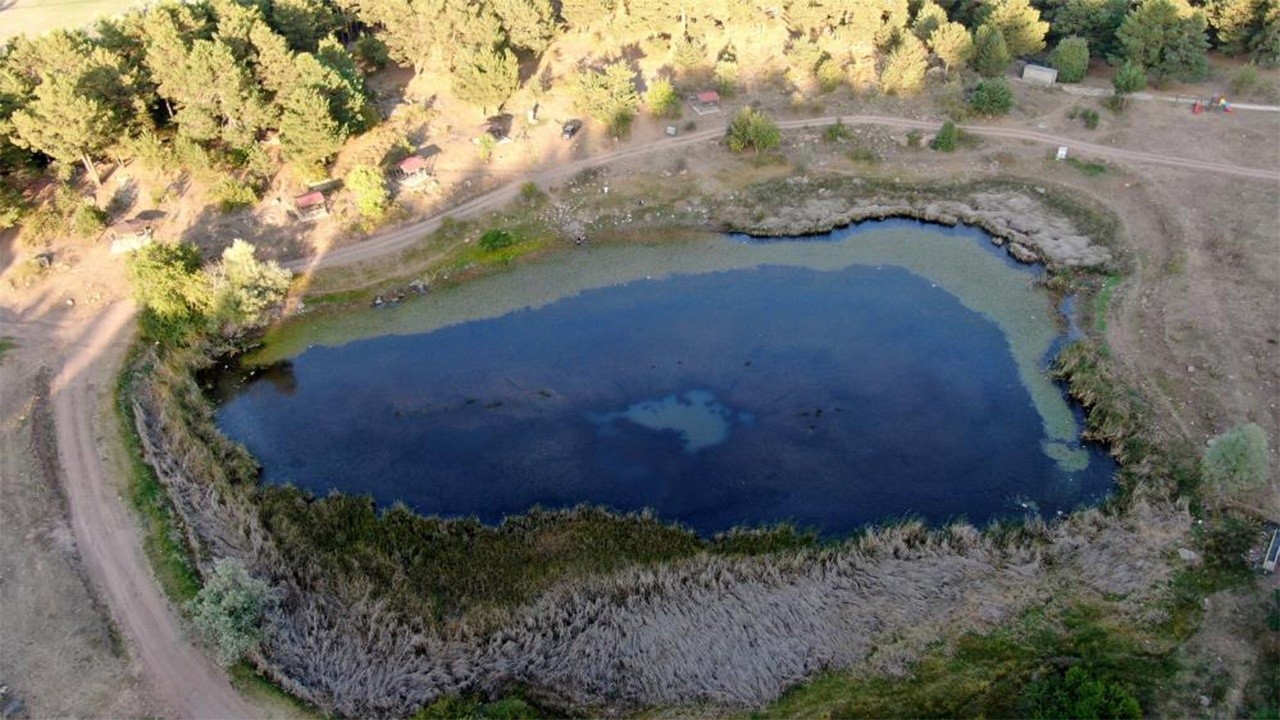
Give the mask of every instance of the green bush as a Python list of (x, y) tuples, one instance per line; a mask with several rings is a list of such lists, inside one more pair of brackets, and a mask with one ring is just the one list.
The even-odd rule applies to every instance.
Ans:
[(1234, 428), (1212, 439), (1203, 455), (1201, 471), (1203, 481), (1216, 489), (1220, 495), (1244, 491), (1262, 486), (1268, 478), (1268, 454), (1266, 433), (1256, 423), (1248, 423)]
[(1142, 717), (1141, 707), (1136, 699), (1121, 685), (1092, 677), (1088, 670), (1078, 665), (1072, 667), (1064, 674), (1057, 674), (1035, 681), (1025, 688), (1020, 697), (1020, 708), (1025, 717), (1036, 719), (1055, 720), (1062, 718), (1071, 718), (1077, 720), (1097, 720), (1115, 718), (1138, 719)]
[(519, 237), (514, 233), (510, 231), (497, 229), (491, 229), (482, 234), (478, 242), (479, 246), (486, 252), (493, 252), (514, 246), (519, 242)]
[(761, 151), (767, 151), (780, 146), (781, 134), (777, 125), (764, 113), (751, 108), (742, 108), (734, 116), (727, 131), (726, 138), (730, 150), (740, 153), (752, 148), (758, 156)]
[[(369, 165), (357, 165), (350, 170), (345, 179), (346, 188), (352, 192), (357, 206), (362, 216), (369, 219), (378, 219), (385, 213), (390, 202), (390, 196), (382, 172), (376, 167)], [(486, 132), (481, 138), (493, 138)]]
[(931, 147), (936, 150), (946, 152), (950, 152), (955, 150), (958, 144), (959, 138), (959, 130), (953, 121), (946, 121), (942, 126), (932, 142)]
[(1009, 83), (1003, 78), (983, 80), (977, 87), (970, 101), (972, 108), (979, 114), (990, 116), (1003, 115), (1008, 113), (1013, 107), (1013, 94)]
[(72, 213), (70, 224), (72, 232), (80, 237), (88, 237), (100, 233), (106, 226), (107, 213), (91, 201), (86, 201), (79, 204)]
[(1097, 128), (1100, 118), (1099, 114), (1096, 110), (1090, 109), (1085, 109), (1081, 114), (1085, 127), (1091, 130)]
[(671, 83), (664, 79), (659, 79), (650, 84), (645, 96), (645, 101), (650, 113), (655, 117), (664, 118), (678, 118), (681, 114), (680, 99)]
[(223, 213), (229, 213), (256, 204), (259, 198), (257, 193), (253, 187), (230, 176), (226, 176), (217, 181), (210, 189), (211, 197)]
[(1060, 41), (1050, 54), (1048, 60), (1050, 66), (1058, 70), (1057, 81), (1065, 83), (1077, 83), (1084, 79), (1088, 69), (1089, 59), (1088, 41), (1080, 37), (1070, 37)]
[(183, 343), (194, 333), (205, 328), (212, 300), (207, 281), (201, 270), (201, 257), (197, 247), (188, 243), (171, 244), (155, 243), (141, 248), (132, 254), (127, 267), (134, 293), (140, 307), (139, 324), (144, 338), (168, 344)]
[(852, 138), (852, 133), (846, 125), (839, 119), (835, 123), (826, 127), (823, 134), (825, 141), (834, 143), (847, 141)]
[(1257, 530), (1249, 523), (1236, 517), (1226, 516), (1207, 522), (1203, 527), (1200, 539), (1206, 562), (1218, 567), (1232, 569), (1242, 569), (1246, 564), (1245, 555), (1256, 540)]
[(1257, 85), (1258, 79), (1258, 71), (1255, 65), (1251, 64), (1242, 67), (1234, 73), (1229, 83), (1229, 90), (1234, 95), (1243, 95), (1249, 92)]
[(907, 134), (906, 138), (907, 142), (907, 148), (916, 149), (920, 148), (922, 144), (923, 134), (920, 130), (910, 130)]
[(213, 648), (216, 660), (225, 667), (234, 664), (257, 646), (261, 638), (260, 622), (263, 614), (275, 599), (267, 583), (250, 576), (242, 561), (225, 558), (216, 561), (213, 572), (195, 598), (187, 606), (195, 628)]

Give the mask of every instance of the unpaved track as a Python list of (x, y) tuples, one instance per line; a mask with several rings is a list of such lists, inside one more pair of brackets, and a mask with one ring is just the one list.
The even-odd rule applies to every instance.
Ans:
[(223, 673), (184, 634), (178, 618), (154, 581), (129, 510), (117, 491), (117, 482), (109, 476), (96, 442), (102, 431), (96, 426), (104, 410), (100, 399), (113, 385), (120, 356), (132, 334), (133, 304), (119, 301), (76, 329), (87, 334), (69, 344), (67, 360), (51, 386), (58, 452), (64, 475), (72, 523), (85, 566), (110, 607), (113, 618), (129, 639), (153, 689), (175, 717), (189, 718), (252, 718), (258, 713), (238, 696)]
[[(501, 207), (516, 197), (520, 183), (514, 180), (501, 187), (472, 199), (435, 216), (378, 234), (360, 243), (288, 263), (287, 267), (302, 272), (351, 264), (373, 259), (386, 253), (401, 250), (438, 228), (443, 218), (467, 219)], [(987, 137), (1027, 141), (1053, 146), (1068, 146), (1073, 154), (1134, 163), (1146, 163), (1276, 182), (1280, 182), (1280, 171), (1173, 157), (1100, 145), (1023, 129), (977, 125), (961, 126), (965, 131)], [(543, 184), (563, 181), (584, 170), (624, 160), (704, 142), (715, 141), (722, 137), (725, 128), (719, 127), (690, 134), (671, 140), (661, 140), (569, 163), (518, 179)], [(904, 129), (935, 131), (941, 126), (937, 122), (873, 115), (851, 115), (782, 121), (778, 123), (783, 130), (832, 125), (838, 121), (851, 125), (878, 125)]]
[[(153, 579), (130, 513), (119, 494), (96, 445), (101, 394), (113, 383), (123, 345), (130, 336), (134, 309), (127, 303), (117, 303), (80, 323), (42, 327), (52, 348), (59, 329), (85, 333), (67, 344), (69, 357), (53, 384), (57, 442), (74, 529), (84, 562), (137, 655), (152, 686), (176, 716), (196, 718), (250, 718), (260, 714), (237, 695), (222, 672), (184, 635), (177, 617)], [(364, 242), (289, 264), (297, 271), (356, 263), (403, 249), (439, 226), (442, 217), (469, 218), (502, 206), (517, 195), (520, 182), (514, 181), (439, 215), (379, 234)], [(1105, 159), (1154, 164), (1280, 182), (1279, 172), (1130, 151), (1025, 130), (970, 125), (964, 129), (983, 136), (1071, 147), (1074, 153)], [(719, 139), (724, 128), (715, 128), (670, 140), (662, 140), (558, 166), (520, 179), (546, 184), (564, 180), (585, 169)], [(839, 120), (852, 125), (880, 125), (903, 129), (937, 130), (936, 122), (867, 115), (784, 121), (778, 124), (785, 129), (826, 126)]]

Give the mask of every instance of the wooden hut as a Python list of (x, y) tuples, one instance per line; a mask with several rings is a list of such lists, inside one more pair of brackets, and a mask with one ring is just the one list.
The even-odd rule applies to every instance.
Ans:
[(433, 159), (414, 154), (397, 164), (397, 175), (396, 180), (399, 185), (405, 188), (417, 188), (434, 182), (433, 171)]
[(326, 199), (323, 193), (319, 191), (312, 191), (292, 198), (298, 221), (309, 222), (328, 216), (329, 212)]
[(153, 228), (149, 220), (135, 217), (114, 224), (108, 228), (107, 235), (111, 243), (110, 248), (111, 255), (134, 251), (153, 242)]

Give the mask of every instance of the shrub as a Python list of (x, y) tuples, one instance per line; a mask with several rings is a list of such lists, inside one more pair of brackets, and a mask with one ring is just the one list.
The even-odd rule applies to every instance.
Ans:
[(1257, 534), (1253, 526), (1238, 518), (1227, 516), (1207, 523), (1203, 528), (1201, 544), (1207, 563), (1224, 568), (1242, 568), (1245, 564), (1245, 554), (1252, 546)]
[(828, 125), (823, 131), (824, 140), (828, 142), (843, 142), (851, 138), (852, 134), (848, 127), (838, 118), (836, 124)]
[(265, 322), (268, 311), (283, 300), (288, 290), (292, 275), (290, 271), (282, 268), (275, 262), (262, 262), (256, 259), (256, 250), (254, 245), (237, 238), (222, 254), (222, 261), (210, 274), (211, 289), (217, 316), (224, 322), (245, 326), (258, 326)]
[(970, 101), (972, 107), (977, 113), (989, 116), (1003, 115), (1008, 113), (1013, 107), (1013, 97), (1012, 90), (1008, 82), (1002, 78), (984, 80), (977, 87)]
[(1229, 83), (1229, 90), (1234, 95), (1243, 95), (1247, 93), (1255, 87), (1258, 81), (1258, 71), (1255, 65), (1251, 64), (1242, 67), (1234, 73)]
[(72, 213), (70, 224), (72, 232), (81, 237), (88, 237), (101, 232), (105, 227), (107, 213), (91, 201), (86, 201), (79, 204)]
[(1070, 37), (1060, 41), (1050, 54), (1048, 60), (1050, 65), (1058, 70), (1058, 81), (1065, 83), (1077, 83), (1084, 79), (1088, 69), (1089, 57), (1088, 40), (1078, 37)]
[(665, 118), (675, 118), (680, 116), (680, 99), (671, 83), (664, 79), (659, 79), (650, 84), (645, 96), (645, 101), (650, 113), (656, 117)]
[(355, 42), (355, 54), (362, 63), (374, 69), (383, 69), (390, 61), (389, 51), (385, 43), (371, 33), (365, 33)]
[(907, 134), (906, 139), (908, 148), (917, 149), (921, 147), (923, 137), (923, 133), (919, 130), (910, 130)]
[(497, 229), (490, 229), (481, 235), (478, 242), (481, 249), (487, 252), (493, 252), (514, 246), (519, 242), (518, 236), (514, 233), (510, 231)]
[(1260, 487), (1266, 482), (1268, 474), (1268, 454), (1266, 433), (1257, 424), (1249, 423), (1234, 428), (1212, 439), (1203, 456), (1201, 467), (1202, 479), (1217, 490), (1219, 494), (1228, 494)]
[(250, 207), (257, 203), (258, 197), (257, 193), (253, 187), (230, 176), (225, 176), (216, 182), (210, 190), (212, 198), (222, 213), (229, 213), (246, 207)]
[(213, 648), (216, 660), (225, 667), (234, 664), (257, 646), (261, 638), (260, 622), (263, 615), (275, 599), (270, 587), (266, 583), (251, 576), (242, 562), (224, 557), (218, 560), (210, 577), (187, 607), (192, 617), (192, 624)]
[(168, 343), (181, 343), (196, 331), (204, 328), (211, 301), (206, 280), (200, 270), (201, 258), (198, 249), (189, 243), (169, 244), (156, 243), (144, 247), (133, 253), (128, 262), (128, 273), (140, 308), (139, 323), (143, 336), (148, 339)]
[(1091, 130), (1097, 128), (1100, 118), (1099, 114), (1096, 110), (1090, 109), (1085, 109), (1081, 114), (1085, 127)]
[[(353, 193), (356, 204), (362, 216), (371, 219), (379, 218), (385, 213), (390, 201), (390, 195), (382, 174), (377, 168), (370, 165), (357, 165), (348, 172), (345, 181), (346, 188)], [(492, 137), (485, 133), (482, 137)]]
[(1142, 718), (1139, 702), (1121, 685), (1092, 677), (1088, 670), (1078, 665), (1071, 668), (1064, 674), (1057, 674), (1035, 681), (1026, 687), (1020, 697), (1020, 709), (1026, 717), (1037, 719), (1073, 718), (1083, 720), (1095, 720), (1105, 718)]
[(780, 146), (781, 136), (779, 128), (766, 114), (751, 108), (742, 108), (734, 116), (727, 131), (726, 138), (729, 148), (734, 152), (744, 152), (749, 148), (754, 150), (756, 155)]
[(955, 150), (958, 144), (959, 138), (959, 130), (953, 121), (946, 121), (942, 126), (932, 142), (931, 147), (935, 150), (946, 152), (950, 152)]
[(540, 204), (546, 200), (547, 196), (535, 182), (529, 181), (521, 185), (520, 192), (521, 199), (526, 205), (535, 206)]
[(570, 90), (578, 109), (595, 118), (608, 124), (611, 130), (627, 130), (639, 107), (639, 97), (632, 79), (632, 72), (623, 61), (608, 64), (602, 71), (584, 70), (574, 78)]
[(822, 92), (828, 93), (837, 89), (844, 83), (846, 76), (844, 67), (833, 58), (825, 58), (816, 66), (815, 75), (817, 81)]

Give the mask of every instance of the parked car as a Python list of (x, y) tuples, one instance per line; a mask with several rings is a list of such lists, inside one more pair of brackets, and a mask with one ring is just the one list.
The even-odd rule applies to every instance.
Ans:
[(562, 139), (568, 140), (573, 138), (581, 128), (583, 124), (580, 119), (571, 119), (564, 123), (562, 130)]

